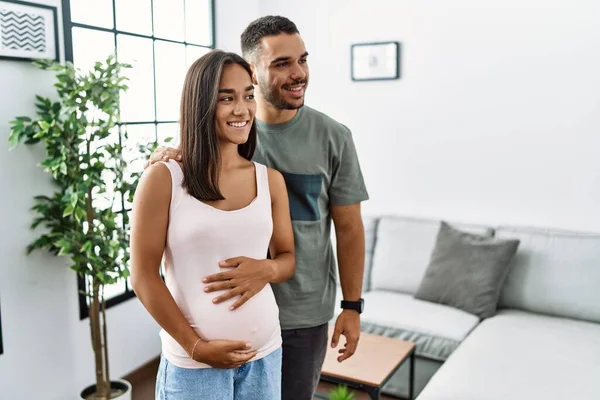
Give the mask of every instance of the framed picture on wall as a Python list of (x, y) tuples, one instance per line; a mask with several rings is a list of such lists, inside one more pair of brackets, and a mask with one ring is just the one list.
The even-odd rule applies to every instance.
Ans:
[(351, 45), (351, 77), (353, 81), (393, 80), (400, 78), (400, 42), (390, 42), (362, 43)]
[(13, 0), (0, 0), (0, 59), (4, 59), (30, 61), (36, 59), (50, 59), (59, 60), (57, 8), (52, 6)]
[(2, 338), (2, 327), (1, 316), (0, 318), (0, 355), (4, 353)]

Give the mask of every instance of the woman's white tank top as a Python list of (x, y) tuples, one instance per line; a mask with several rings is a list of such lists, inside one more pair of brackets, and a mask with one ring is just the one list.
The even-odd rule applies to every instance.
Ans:
[[(164, 256), (164, 269), (166, 285), (190, 325), (204, 341), (229, 340), (248, 342), (258, 353), (253, 360), (264, 357), (280, 347), (282, 343), (278, 309), (271, 286), (267, 284), (262, 290), (236, 310), (230, 312), (229, 307), (237, 300), (238, 296), (216, 305), (211, 301), (223, 292), (205, 293), (202, 278), (224, 270), (218, 266), (219, 261), (241, 256), (265, 260), (273, 229), (272, 213), (267, 168), (262, 164), (254, 163), (257, 187), (257, 195), (250, 204), (238, 210), (226, 211), (215, 208), (194, 198), (182, 187), (183, 171), (176, 161), (171, 160), (163, 164), (169, 168), (172, 179), (172, 188), (167, 239)], [(192, 360), (184, 349), (165, 331), (161, 330), (162, 351), (167, 360), (181, 368), (207, 368), (210, 366)]]

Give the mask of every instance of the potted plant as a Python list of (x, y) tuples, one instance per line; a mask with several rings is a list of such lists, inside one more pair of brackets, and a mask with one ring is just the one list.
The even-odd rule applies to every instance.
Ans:
[(329, 392), (328, 397), (329, 400), (355, 400), (355, 396), (353, 392), (348, 389), (345, 385), (339, 385), (334, 389)]
[[(58, 101), (36, 95), (37, 117), (18, 117), (12, 121), (9, 145), (11, 149), (20, 143), (31, 144), (42, 143), (46, 150), (46, 158), (40, 165), (50, 174), (56, 188), (52, 196), (36, 195), (33, 209), (36, 215), (30, 228), (45, 227), (45, 232), (27, 247), (28, 254), (37, 249), (44, 249), (55, 255), (69, 257), (71, 269), (84, 278), (86, 283), (85, 293), (89, 306), (89, 317), (96, 383), (81, 392), (81, 399), (131, 399), (131, 386), (127, 381), (110, 379), (109, 368), (104, 286), (129, 277), (128, 264), (128, 215), (120, 210), (124, 199), (131, 201), (140, 173), (131, 173), (123, 156), (124, 146), (119, 139), (119, 94), (127, 89), (123, 69), (131, 66), (116, 61), (112, 55), (103, 62), (97, 62), (91, 71), (81, 72), (70, 63), (61, 64), (51, 61), (41, 60), (33, 62), (37, 67), (55, 72)], [(141, 151), (152, 151), (152, 148), (139, 147)], [(147, 157), (143, 152), (140, 157)]]

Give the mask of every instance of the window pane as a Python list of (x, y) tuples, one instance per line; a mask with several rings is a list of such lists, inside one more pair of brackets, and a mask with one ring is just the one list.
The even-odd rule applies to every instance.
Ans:
[[(165, 146), (174, 147), (179, 141), (180, 136), (178, 123), (165, 123), (157, 125), (157, 139), (159, 146)], [(167, 142), (166, 139), (170, 137), (171, 141)]]
[(154, 14), (154, 37), (180, 41), (184, 41), (184, 28), (185, 22), (183, 0), (153, 0)]
[(185, 63), (185, 45), (161, 41), (155, 41), (156, 81), (157, 120), (162, 121), (177, 121), (179, 118), (179, 110), (182, 87), (186, 72)]
[(96, 62), (104, 62), (110, 54), (114, 54), (115, 50), (114, 45), (114, 37), (113, 33), (75, 27), (72, 30), (74, 66), (85, 72), (91, 70)]
[[(127, 138), (125, 138), (125, 134), (122, 135), (123, 143), (123, 156), (124, 160), (127, 164), (127, 174), (132, 173), (138, 173), (143, 171), (143, 167), (149, 155), (141, 154), (139, 151), (139, 145), (149, 146), (156, 141), (156, 124), (136, 124), (134, 125), (122, 125), (121, 128), (122, 132), (126, 131)], [(124, 198), (123, 204), (125, 210), (130, 210), (132, 205), (128, 198)]]
[(138, 145), (149, 145), (156, 141), (156, 124), (136, 124), (134, 125), (122, 125), (121, 130), (127, 132), (127, 139), (123, 134), (123, 156), (124, 160), (128, 165), (128, 172), (134, 173), (143, 171), (143, 164), (147, 161), (145, 155), (140, 154)]
[[(121, 279), (116, 284), (112, 285), (108, 285), (104, 286), (104, 293), (105, 301), (113, 297), (123, 294), (126, 290), (125, 284), (125, 280)], [(86, 275), (85, 279), (88, 283), (88, 288), (92, 283), (92, 278)], [(92, 298), (86, 296), (86, 302), (89, 307)]]
[[(97, 190), (92, 190), (92, 203), (93, 207), (102, 210), (109, 208), (112, 204), (121, 202), (117, 197), (115, 200), (115, 189), (114, 182), (115, 176), (113, 172), (105, 170), (101, 175), (103, 181), (106, 182), (106, 192), (100, 192)], [(120, 210), (120, 203), (119, 205)]]
[(118, 282), (112, 285), (106, 285), (104, 288), (104, 295), (106, 300), (111, 299), (109, 298), (114, 297), (122, 294), (126, 292), (126, 280), (122, 279), (121, 278)]
[(204, 47), (194, 46), (186, 46), (186, 73), (189, 68), (196, 60), (212, 50), (212, 49)]
[(125, 62), (131, 64), (133, 68), (125, 69), (124, 72), (130, 80), (127, 83), (129, 89), (121, 95), (120, 101), (121, 119), (124, 122), (135, 121), (154, 121), (155, 117), (154, 102), (154, 95), (152, 39), (141, 38), (122, 34), (117, 35), (117, 54), (120, 62)]
[(147, 35), (152, 35), (152, 23), (151, 0), (116, 0), (116, 24), (118, 30)]
[(72, 0), (70, 2), (71, 18), (72, 22), (107, 28), (111, 29), (114, 27), (113, 20), (113, 7), (112, 0)]
[(208, 46), (213, 46), (213, 41), (212, 32), (213, 28), (212, 9), (212, 0), (186, 0), (185, 3), (186, 27), (186, 41), (189, 43)]

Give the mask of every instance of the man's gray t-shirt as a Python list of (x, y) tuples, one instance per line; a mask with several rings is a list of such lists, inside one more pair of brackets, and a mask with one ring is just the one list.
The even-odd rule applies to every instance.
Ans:
[(290, 209), (295, 239), (296, 271), (293, 277), (285, 282), (272, 285), (280, 311), (281, 329), (295, 329), (318, 326), (333, 319), (336, 288), (336, 266), (330, 237), (331, 227), (330, 205), (348, 205), (367, 200), (368, 196), (351, 134), (348, 128), (316, 110), (303, 105), (292, 119), (284, 123), (273, 125), (257, 121), (258, 143), (254, 160), (282, 172), (285, 179), (290, 203)]

